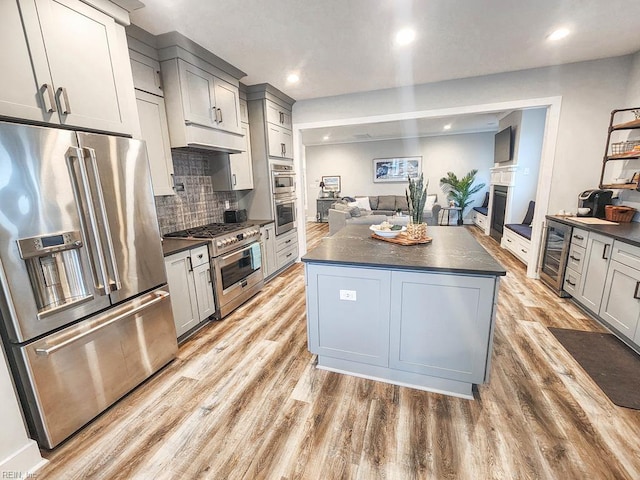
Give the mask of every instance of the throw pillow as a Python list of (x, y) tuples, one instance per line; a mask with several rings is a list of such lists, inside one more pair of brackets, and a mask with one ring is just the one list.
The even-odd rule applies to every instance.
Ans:
[(482, 205), (483, 208), (487, 208), (489, 203), (489, 192), (487, 191), (484, 198)]
[(522, 224), (530, 226), (533, 220), (534, 213), (535, 207), (535, 201), (530, 201), (528, 207), (525, 217), (522, 222)]
[(354, 217), (359, 217), (361, 216), (361, 212), (359, 208), (356, 206), (352, 207), (351, 206), (350, 213), (353, 218)]
[(396, 212), (399, 209), (406, 212), (409, 208), (406, 196), (400, 196), (400, 195), (395, 197), (395, 208)]
[(371, 210), (377, 210), (378, 208), (378, 196), (369, 196), (369, 201), (371, 208)]
[(336, 203), (333, 205), (333, 209), (344, 212), (350, 212), (351, 207), (350, 207), (346, 204), (340, 203)]
[(394, 211), (396, 207), (395, 206), (396, 201), (395, 199), (396, 195), (380, 195), (378, 202), (378, 210), (385, 210)]
[(356, 197), (355, 200), (356, 206), (361, 209), (366, 210), (370, 210), (372, 209), (369, 201), (369, 197)]

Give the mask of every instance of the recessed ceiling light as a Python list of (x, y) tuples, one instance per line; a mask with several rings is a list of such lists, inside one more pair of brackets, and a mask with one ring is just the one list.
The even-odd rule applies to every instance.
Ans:
[(297, 83), (299, 80), (300, 79), (298, 74), (294, 73), (292, 73), (287, 76), (287, 82), (290, 83)]
[(452, 125), (451, 124), (447, 124), (443, 126), (444, 130), (448, 130), (451, 129)]
[(329, 140), (330, 136), (327, 134), (328, 135), (324, 135), (322, 138), (324, 141)]
[(560, 28), (548, 35), (547, 39), (553, 41), (559, 40), (569, 35), (570, 31), (566, 28)]
[(411, 43), (415, 40), (416, 35), (415, 31), (411, 28), (403, 28), (397, 32), (395, 37), (395, 41), (397, 45), (407, 45)]

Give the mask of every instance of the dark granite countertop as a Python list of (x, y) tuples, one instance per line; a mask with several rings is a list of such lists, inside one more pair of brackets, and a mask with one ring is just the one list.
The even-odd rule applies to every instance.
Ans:
[(502, 276), (506, 274), (506, 270), (480, 245), (465, 228), (429, 226), (428, 235), (434, 239), (431, 243), (407, 246), (395, 244), (372, 238), (368, 225), (347, 225), (334, 235), (323, 239), (320, 245), (302, 257), (302, 261), (308, 263), (321, 263), (384, 268), (483, 275)]
[(262, 227), (270, 223), (274, 223), (275, 220), (257, 219), (249, 219), (246, 224), (250, 224)]
[(203, 245), (205, 245), (210, 241), (206, 239), (196, 239), (174, 238), (170, 238), (164, 237), (162, 244), (163, 254), (165, 257), (176, 253)]
[(627, 223), (620, 223), (617, 225), (592, 225), (583, 223), (572, 219), (573, 217), (569, 217), (553, 215), (547, 215), (546, 219), (552, 219), (561, 223), (574, 227), (608, 236), (621, 241), (640, 247), (640, 223), (635, 223), (631, 222)]

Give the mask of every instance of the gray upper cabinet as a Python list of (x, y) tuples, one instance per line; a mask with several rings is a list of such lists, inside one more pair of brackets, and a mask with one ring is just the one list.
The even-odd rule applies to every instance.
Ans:
[(0, 7), (0, 37), (9, 48), (4, 48), (0, 55), (6, 74), (0, 78), (0, 114), (12, 117), (119, 133), (135, 133), (137, 119), (124, 28), (111, 17), (78, 0), (18, 0), (19, 3), (4, 1)]
[(129, 50), (130, 61), (132, 70), (134, 86), (137, 90), (141, 90), (154, 95), (163, 96), (163, 92), (161, 80), (160, 65), (159, 61), (139, 53), (133, 50)]
[(267, 124), (268, 134), (267, 132), (268, 140), (268, 153), (270, 157), (293, 159), (293, 148), (292, 131), (282, 127), (270, 124)]
[(276, 125), (278, 125), (286, 129), (290, 130), (292, 129), (291, 108), (286, 108), (270, 100), (266, 100), (265, 104), (267, 113), (267, 122)]

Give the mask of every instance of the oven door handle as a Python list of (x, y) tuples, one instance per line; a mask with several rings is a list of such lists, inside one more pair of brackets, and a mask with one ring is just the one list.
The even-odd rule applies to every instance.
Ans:
[(293, 172), (288, 172), (272, 171), (272, 175), (275, 176), (286, 176), (295, 177), (297, 173)]
[(296, 198), (294, 197), (295, 198), (279, 199), (274, 199), (274, 203), (277, 205), (279, 205), (289, 203), (294, 203), (296, 202)]
[(253, 244), (251, 244), (246, 246), (227, 255), (220, 258), (221, 261), (224, 261), (237, 255), (247, 250), (251, 249)]

